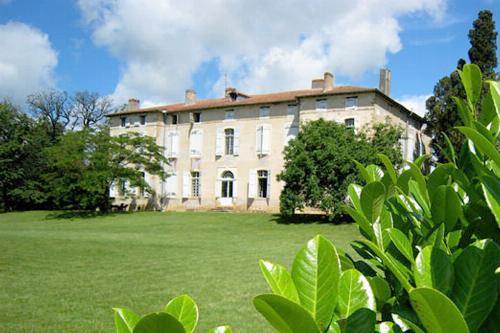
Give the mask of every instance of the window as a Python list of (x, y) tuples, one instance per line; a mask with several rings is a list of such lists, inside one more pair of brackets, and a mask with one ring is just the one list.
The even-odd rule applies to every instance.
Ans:
[(177, 188), (177, 174), (174, 172), (172, 172), (168, 177), (166, 181), (166, 196), (169, 197), (174, 197), (176, 196)]
[(145, 125), (146, 123), (146, 115), (141, 115), (140, 118), (140, 123), (141, 125)]
[(266, 106), (262, 106), (264, 107), (260, 107), (259, 112), (259, 118), (269, 118), (270, 114), (270, 107)]
[(174, 125), (178, 124), (178, 116), (177, 114), (173, 114), (172, 116), (171, 114), (171, 121), (172, 125)]
[(177, 132), (170, 132), (167, 134), (166, 151), (166, 157), (171, 158), (176, 158), (178, 154), (179, 139), (178, 134)]
[(200, 123), (201, 121), (201, 113), (197, 112), (199, 113), (193, 113), (193, 122), (196, 123)]
[(357, 108), (358, 106), (358, 97), (347, 97), (345, 101), (345, 108)]
[(327, 107), (327, 99), (316, 99), (316, 110), (319, 111), (326, 111)]
[(346, 119), (345, 120), (345, 126), (349, 129), (355, 129), (355, 119), (353, 118), (348, 118)]
[(258, 197), (261, 198), (267, 198), (268, 196), (268, 183), (269, 179), (268, 178), (268, 171), (264, 170), (259, 170), (258, 173)]
[(200, 195), (200, 174), (198, 171), (195, 171), (191, 172), (191, 193), (192, 197), (199, 197)]
[(126, 125), (127, 119), (126, 117), (122, 117), (120, 118), (121, 122), (121, 127), (125, 127)]
[(230, 171), (226, 171), (222, 174), (221, 189), (221, 197), (224, 198), (232, 198), (233, 196), (233, 188), (234, 176), (232, 172)]
[(296, 116), (298, 111), (298, 108), (297, 104), (290, 104), (288, 105), (287, 114), (289, 116)]
[(234, 120), (234, 110), (227, 110), (225, 113), (225, 120)]
[(225, 136), (225, 154), (228, 155), (233, 155), (234, 153), (234, 129), (230, 128), (228, 128), (224, 130)]

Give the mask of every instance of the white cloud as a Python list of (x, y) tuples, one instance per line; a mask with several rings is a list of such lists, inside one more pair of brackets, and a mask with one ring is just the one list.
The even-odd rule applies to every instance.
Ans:
[(426, 101), (431, 95), (429, 94), (427, 95), (403, 96), (399, 101), (402, 104), (409, 109), (421, 116), (424, 116), (426, 112), (426, 104), (425, 106)]
[(121, 103), (131, 96), (155, 102), (169, 101), (182, 99), (183, 89), (192, 86), (192, 76), (204, 62), (217, 59), (221, 78), (214, 84), (213, 92), (221, 95), (225, 71), (231, 84), (248, 93), (307, 87), (311, 78), (321, 76), (326, 69), (356, 79), (367, 71), (374, 71), (386, 64), (387, 53), (396, 53), (402, 49), (399, 20), (404, 15), (417, 15), (426, 20), (438, 21), (443, 19), (447, 0), (345, 0), (327, 1), (321, 0), (241, 1), (150, 0), (146, 1), (124, 0), (78, 0), (84, 21), (92, 28), (94, 44), (109, 50), (114, 56), (123, 62), (122, 74), (114, 94), (116, 101)]
[(7, 98), (18, 104), (24, 103), (27, 95), (45, 87), (53, 85), (54, 81), (54, 69), (57, 64), (57, 54), (51, 45), (47, 35), (40, 31), (26, 24), (17, 22), (9, 22), (0, 26), (0, 39), (2, 42), (2, 50), (0, 54), (0, 98)]

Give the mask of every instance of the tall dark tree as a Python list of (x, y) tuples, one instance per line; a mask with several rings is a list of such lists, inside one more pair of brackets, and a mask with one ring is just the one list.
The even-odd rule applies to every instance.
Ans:
[(25, 210), (46, 207), (46, 189), (41, 175), (46, 171), (47, 162), (42, 152), (44, 148), (50, 145), (50, 140), (45, 123), (35, 121), (10, 103), (3, 101), (0, 105), (0, 210)]
[[(465, 92), (461, 84), (458, 72), (466, 62), (461, 58), (457, 65), (457, 69), (448, 76), (441, 78), (435, 86), (433, 94), (426, 102), (426, 107), (428, 111), (425, 116), (426, 128), (426, 133), (432, 137), (432, 143), (433, 153), (439, 162), (445, 162), (445, 157), (441, 150), (448, 146), (446, 135), (457, 152), (459, 151), (463, 141), (463, 137), (453, 128), (462, 124), (461, 122), (456, 105), (451, 96), (456, 96), (460, 98), (465, 98)], [(479, 12), (478, 17), (473, 23), (473, 27), (468, 34), (470, 40), (471, 46), (468, 53), (470, 62), (478, 65), (483, 72), (486, 78), (492, 79), (496, 77), (495, 70), (497, 64), (497, 60), (496, 49), (497, 51), (495, 24), (492, 13), (487, 10)]]
[(496, 76), (495, 69), (497, 66), (497, 53), (496, 55), (497, 45), (496, 41), (497, 37), (497, 33), (495, 30), (495, 23), (493, 20), (493, 15), (491, 11), (485, 10), (479, 12), (478, 18), (473, 23), (473, 29), (470, 30), (468, 36), (471, 43), (471, 47), (468, 52), (470, 62), (479, 66), (485, 78), (490, 79), (494, 79)]

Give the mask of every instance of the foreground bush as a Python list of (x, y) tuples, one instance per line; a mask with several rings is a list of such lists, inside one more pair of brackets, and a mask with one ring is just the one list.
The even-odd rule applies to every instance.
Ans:
[[(284, 266), (261, 260), (259, 264), (272, 293), (254, 297), (254, 306), (277, 331), (285, 333), (351, 333), (377, 332), (482, 333), (500, 331), (500, 307), (497, 281), (500, 277), (500, 251), (497, 244), (500, 225), (500, 154), (495, 147), (500, 129), (500, 83), (489, 82), (490, 92), (478, 107), (482, 81), (478, 66), (466, 65), (460, 75), (467, 94), (467, 100), (456, 99), (465, 126), (457, 128), (467, 139), (460, 152), (455, 152), (451, 144), (444, 150), (450, 162), (439, 165), (428, 177), (422, 174), (421, 169), (424, 158), (419, 159), (399, 172), (384, 154), (379, 156), (384, 168), (358, 165), (365, 182), (364, 186), (350, 184), (348, 191), (351, 205), (344, 207), (358, 225), (364, 239), (351, 244), (362, 259), (357, 260), (344, 253), (340, 253), (331, 242), (319, 235), (313, 238), (297, 253), (290, 274)], [(165, 311), (134, 320), (125, 330), (120, 312), (116, 310), (117, 333), (193, 332), (197, 318), (194, 302), (186, 296), (181, 296), (182, 301), (175, 301), (176, 306), (166, 307)], [(184, 317), (178, 313), (190, 313)]]

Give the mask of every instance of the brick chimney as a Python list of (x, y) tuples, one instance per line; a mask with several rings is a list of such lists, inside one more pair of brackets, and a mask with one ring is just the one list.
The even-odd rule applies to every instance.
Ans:
[(324, 75), (324, 80), (323, 78), (324, 84), (323, 89), (324, 91), (331, 90), (333, 89), (334, 85), (334, 78), (333, 74), (329, 72), (325, 72)]
[(381, 68), (380, 71), (379, 90), (383, 92), (385, 94), (389, 96), (390, 94), (391, 76), (391, 72), (390, 70), (386, 68)]
[(192, 104), (196, 102), (196, 99), (197, 95), (195, 90), (193, 89), (186, 89), (185, 92), (185, 104)]
[(139, 110), (140, 106), (140, 101), (137, 99), (132, 98), (128, 100), (128, 104), (127, 107), (128, 111)]

